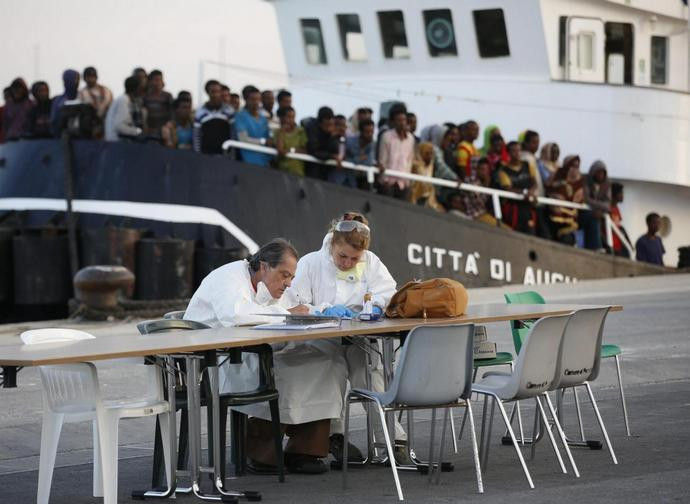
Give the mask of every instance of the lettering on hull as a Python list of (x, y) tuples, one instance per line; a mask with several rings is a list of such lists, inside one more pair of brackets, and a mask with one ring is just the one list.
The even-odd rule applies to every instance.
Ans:
[[(415, 243), (409, 243), (407, 247), (407, 259), (409, 264), (440, 270), (450, 268), (453, 272), (476, 276), (480, 276), (480, 268), (479, 263), (480, 255), (477, 251), (466, 252)], [(488, 259), (489, 279), (507, 283), (513, 283), (513, 279), (521, 280), (524, 285), (537, 285), (557, 283), (577, 283), (577, 278), (558, 272), (526, 265), (522, 274), (514, 277), (513, 266), (510, 261), (499, 258), (492, 257)]]

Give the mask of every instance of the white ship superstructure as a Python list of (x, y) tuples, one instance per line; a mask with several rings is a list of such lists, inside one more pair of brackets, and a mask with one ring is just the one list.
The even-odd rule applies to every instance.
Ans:
[(626, 200), (622, 207), (624, 222), (633, 241), (645, 231), (644, 216), (652, 210), (669, 217), (674, 227), (665, 239), (668, 266), (677, 263), (677, 246), (690, 245), (690, 61), (688, 8), (682, 0), (468, 0), (445, 2), (434, 0), (398, 1), (390, 0), (335, 2), (316, 0), (271, 0), (275, 7), (296, 107), (302, 115), (313, 114), (320, 105), (329, 104), (339, 112), (348, 113), (365, 104), (377, 110), (382, 102), (400, 100), (418, 115), (420, 125), (475, 119), (482, 125), (498, 124), (507, 140), (516, 138), (519, 132), (529, 128), (540, 132), (542, 142), (555, 141), (561, 146), (561, 154), (580, 153), (584, 172), (595, 158), (607, 162), (610, 176), (626, 184)]

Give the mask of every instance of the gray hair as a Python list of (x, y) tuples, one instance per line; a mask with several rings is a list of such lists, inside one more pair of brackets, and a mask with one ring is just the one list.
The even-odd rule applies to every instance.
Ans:
[(258, 251), (249, 258), (249, 263), (251, 270), (255, 272), (260, 269), (260, 263), (263, 262), (267, 263), (271, 268), (275, 267), (283, 261), (284, 254), (288, 253), (297, 259), (299, 258), (299, 254), (293, 245), (285, 239), (281, 238), (276, 238), (261, 246)]

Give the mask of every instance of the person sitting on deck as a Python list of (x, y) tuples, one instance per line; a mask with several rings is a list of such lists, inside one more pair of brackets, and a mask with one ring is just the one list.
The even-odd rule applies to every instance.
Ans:
[[(279, 400), (281, 424), (289, 439), (285, 449), (285, 461), (287, 469), (292, 472), (315, 474), (326, 472), (328, 468), (321, 459), (329, 454), (330, 419), (340, 418), (343, 405), (343, 385), (347, 378), (347, 368), (342, 357), (328, 354), (309, 342), (275, 344), (273, 357), (276, 387), (279, 392)], [(283, 295), (293, 280), (297, 266), (298, 254), (294, 247), (284, 239), (274, 239), (260, 248), (250, 259), (232, 262), (214, 270), (204, 279), (190, 301), (184, 315), (185, 319), (204, 323), (213, 327), (250, 325), (268, 322), (275, 322), (275, 318), (256, 314), (307, 314), (309, 307), (291, 302), (289, 297)], [(251, 416), (247, 425), (247, 454), (250, 459), (249, 470), (267, 473), (276, 471), (276, 455), (269, 409), (266, 402), (237, 408), (242, 412)], [(220, 369), (221, 391), (239, 392), (255, 387), (257, 355), (245, 354), (241, 365), (225, 363)]]

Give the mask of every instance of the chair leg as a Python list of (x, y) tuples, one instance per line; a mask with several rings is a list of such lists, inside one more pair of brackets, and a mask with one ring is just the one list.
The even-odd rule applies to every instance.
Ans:
[[(568, 474), (561, 455), (556, 444), (552, 431), (549, 427), (549, 422), (539, 396), (535, 396), (535, 399), (538, 410), (538, 414), (539, 413), (543, 422), (544, 428), (548, 436), (557, 459), (562, 472), (565, 474)], [(532, 446), (537, 445), (534, 442)]]
[(101, 466), (103, 473), (104, 504), (117, 504), (118, 482), (118, 418), (102, 413), (99, 416), (99, 435), (101, 451)]
[(92, 472), (93, 488), (93, 497), (103, 497), (103, 479), (102, 481), (103, 474), (100, 466), (101, 454), (97, 420), (94, 418), (92, 422), (93, 452), (93, 468)]
[(619, 355), (614, 355), (616, 365), (618, 381), (622, 407), (627, 436), (631, 436), (631, 431), (630, 431), (628, 415), (626, 402), (622, 380), (622, 377), (620, 368), (620, 364)]
[(442, 471), (441, 469), (442, 465), (444, 450), (446, 430), (449, 415), (453, 408), (445, 408), (443, 421), (441, 438), (439, 452), (438, 465), (438, 469), (436, 477), (436, 485), (440, 484), (440, 479)]
[[(343, 490), (347, 489), (347, 480), (348, 460), (349, 428), (350, 406), (350, 396), (347, 394), (345, 400), (344, 432), (343, 434), (344, 440), (342, 470), (342, 482)], [(372, 454), (371, 445), (369, 445), (369, 451), (368, 456), (370, 460)], [(369, 409), (366, 410), (369, 414)]]
[[(537, 406), (535, 405), (534, 417), (532, 437), (532, 441), (530, 444), (530, 460), (534, 460), (536, 452), (536, 441), (538, 437), (539, 433), (539, 412)], [(536, 396), (535, 399), (536, 402)]]
[(586, 388), (598, 422), (614, 464), (618, 464), (618, 462), (613, 449), (608, 435), (604, 424), (597, 405), (592, 391), (589, 383), (585, 382), (584, 384)]
[(279, 482), (285, 482), (283, 449), (283, 436), (280, 423), (279, 404), (278, 399), (274, 399), (269, 402), (274, 440), (277, 459), (277, 465), (279, 476)]
[(429, 446), (429, 452), (428, 461), (429, 465), (428, 474), (428, 482), (430, 483), (432, 479), (432, 475), (435, 468), (434, 461), (434, 440), (435, 434), (436, 412), (435, 407), (432, 411), (431, 424)]
[(577, 387), (572, 387), (576, 409), (577, 416), (580, 433), (582, 443), (587, 441), (585, 437), (580, 405), (579, 398), (577, 392)]
[(530, 487), (530, 488), (534, 489), (534, 485), (530, 474), (523, 457), (519, 446), (512, 428), (509, 423), (509, 419), (501, 401), (498, 397), (494, 396), (494, 402), (497, 403), (505, 424), (507, 428), (521, 465), (526, 478)]
[(399, 499), (400, 501), (404, 500), (397, 469), (393, 449), (383, 408), (379, 401), (376, 400), (375, 403), (379, 413), (380, 419), (384, 434), (389, 461), (393, 474)]
[(473, 455), (477, 481), (478, 491), (480, 494), (484, 492), (482, 479), (481, 468), (479, 458), (475, 426), (471, 403), (469, 397), (466, 401), (466, 410), (468, 414), (470, 423), (471, 436)]
[[(547, 391), (544, 395), (546, 399), (548, 408), (556, 426), (560, 438), (570, 462), (572, 468), (575, 476), (579, 478), (580, 476), (579, 471), (576, 465), (565, 434), (554, 407), (548, 392)], [(558, 396), (558, 391), (556, 391), (556, 392)]]
[(456, 454), (458, 453), (458, 449), (456, 432), (455, 425), (454, 421), (453, 408), (449, 408), (450, 422), (454, 453)]
[(58, 443), (64, 418), (65, 415), (44, 411), (43, 416), (41, 438), (37, 500), (37, 504), (48, 504)]

